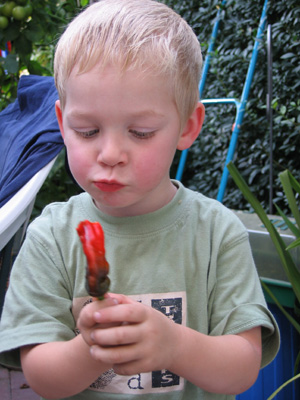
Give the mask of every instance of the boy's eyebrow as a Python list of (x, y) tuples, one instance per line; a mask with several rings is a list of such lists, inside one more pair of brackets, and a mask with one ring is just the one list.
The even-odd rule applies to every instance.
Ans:
[[(163, 118), (164, 116), (165, 115), (161, 113), (154, 110), (150, 110), (146, 109), (148, 110), (143, 110), (135, 112), (133, 112), (129, 114), (130, 118), (137, 118), (150, 117), (154, 117)], [(84, 117), (87, 115), (86, 113), (81, 111), (82, 110), (72, 110), (67, 113), (68, 117), (72, 117), (76, 118)]]
[(131, 116), (136, 118), (143, 117), (158, 117), (163, 118), (164, 116), (163, 114), (153, 110), (144, 110), (140, 111), (131, 113)]

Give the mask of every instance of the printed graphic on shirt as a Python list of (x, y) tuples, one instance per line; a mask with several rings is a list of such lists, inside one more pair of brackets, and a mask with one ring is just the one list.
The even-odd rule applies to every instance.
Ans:
[[(184, 379), (167, 370), (154, 371), (147, 373), (143, 373), (132, 376), (122, 376), (118, 375), (111, 369), (100, 376), (90, 387), (91, 390), (107, 393), (137, 394), (160, 393), (183, 390), (184, 384)], [(163, 293), (147, 294), (128, 296), (132, 299), (152, 307), (161, 312), (176, 323), (186, 326), (186, 292), (174, 292), (172, 293)], [(90, 299), (84, 298), (79, 299), (74, 299), (73, 310), (73, 314), (76, 320), (79, 314), (80, 308), (88, 303)]]

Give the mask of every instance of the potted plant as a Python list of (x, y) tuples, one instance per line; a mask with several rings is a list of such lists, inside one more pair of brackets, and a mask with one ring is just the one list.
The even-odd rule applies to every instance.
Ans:
[[(300, 272), (295, 263), (289, 251), (293, 248), (300, 245), (300, 214), (295, 197), (294, 192), (300, 195), (300, 184), (293, 176), (290, 171), (286, 170), (279, 175), (280, 180), (290, 209), (294, 219), (295, 223), (290, 220), (276, 204), (275, 205), (279, 215), (281, 216), (296, 239), (287, 247), (258, 200), (252, 193), (245, 181), (242, 177), (237, 169), (231, 161), (227, 167), (234, 181), (254, 210), (268, 231), (271, 238), (275, 246), (279, 256), (288, 279), (291, 284), (295, 297), (295, 314), (296, 318), (289, 314), (274, 295), (268, 286), (262, 280), (261, 283), (265, 291), (272, 299), (300, 335), (300, 325), (298, 321), (300, 316), (299, 308), (300, 300)], [(300, 373), (297, 374), (300, 362), (300, 351), (299, 351), (294, 368), (294, 376), (278, 388), (267, 400), (273, 399), (286, 385), (292, 382), (300, 377)]]

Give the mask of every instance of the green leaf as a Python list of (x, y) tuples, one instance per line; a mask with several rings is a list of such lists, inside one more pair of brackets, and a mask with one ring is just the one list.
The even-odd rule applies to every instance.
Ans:
[(14, 54), (9, 54), (7, 57), (2, 59), (3, 60), (2, 63), (3, 68), (9, 73), (16, 74), (14, 73), (18, 73), (19, 69), (19, 64), (17, 60), (17, 56)]
[(282, 105), (280, 108), (280, 112), (282, 115), (286, 114), (287, 108), (285, 105)]
[(290, 172), (289, 170), (289, 176), (290, 182), (294, 190), (300, 195), (300, 184), (296, 179)]
[(290, 383), (291, 383), (297, 379), (299, 379), (300, 378), (300, 374), (297, 375), (287, 381), (283, 384), (270, 396), (269, 396), (267, 400), (271, 400), (286, 386)]
[(42, 39), (45, 34), (43, 27), (39, 24), (35, 23), (30, 23), (32, 24), (29, 24), (27, 29), (24, 32), (24, 34), (29, 41), (34, 42), (38, 42)]
[(7, 42), (8, 41), (12, 41), (17, 39), (20, 35), (20, 30), (18, 25), (19, 24), (14, 21), (15, 22), (10, 23), (7, 28), (3, 31), (4, 40)]
[(249, 188), (244, 180), (232, 162), (230, 162), (227, 167), (232, 177), (244, 196), (251, 205), (264, 225), (268, 231), (277, 251), (285, 271), (289, 280), (292, 285), (295, 295), (300, 302), (300, 273), (293, 260), (289, 252), (286, 250), (286, 246), (283, 240), (269, 219), (263, 208), (260, 203), (257, 199), (251, 192)]
[(290, 221), (290, 220), (276, 204), (275, 205), (275, 206), (279, 214), (284, 220), (286, 224), (291, 231), (297, 238), (300, 237), (300, 230), (296, 227), (294, 223)]
[(295, 241), (290, 244), (287, 248), (287, 250), (290, 250), (298, 246), (300, 246), (300, 238), (297, 238)]
[[(300, 228), (300, 215), (298, 207), (293, 193), (293, 190), (292, 181), (294, 186), (298, 187), (298, 182), (296, 186), (295, 180), (291, 173), (287, 170), (285, 170), (285, 171), (279, 174), (279, 177), (281, 182), (287, 199), (289, 204), (289, 206), (299, 228)], [(299, 185), (299, 189), (300, 191), (300, 187)]]
[(294, 57), (296, 57), (296, 55), (295, 54), (290, 52), (291, 53), (287, 53), (281, 56), (280, 58), (282, 59), (286, 59)]
[(296, 375), (299, 368), (300, 360), (300, 350), (299, 352), (296, 359), (294, 369), (294, 375)]
[(88, 5), (89, 4), (89, 0), (81, 0), (80, 3), (81, 6), (84, 7)]
[(261, 280), (261, 284), (266, 293), (271, 297), (274, 302), (282, 312), (285, 316), (290, 322), (298, 332), (300, 335), (300, 325), (285, 309), (280, 303), (276, 297), (269, 288), (267, 284)]
[(30, 74), (41, 75), (51, 75), (51, 72), (40, 64), (40, 63), (34, 60), (30, 60), (27, 64), (27, 67)]
[(23, 57), (31, 53), (32, 51), (32, 42), (29, 40), (23, 35), (18, 38), (19, 39), (15, 42), (15, 46), (16, 52), (22, 57), (23, 55)]

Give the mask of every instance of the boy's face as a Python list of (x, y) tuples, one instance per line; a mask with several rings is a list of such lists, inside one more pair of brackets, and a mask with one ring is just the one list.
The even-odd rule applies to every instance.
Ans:
[(114, 216), (130, 216), (148, 213), (160, 208), (168, 203), (174, 195), (176, 190), (169, 179), (169, 169), (181, 137), (179, 116), (173, 98), (169, 82), (162, 77), (143, 75), (135, 71), (128, 71), (122, 74), (112, 67), (101, 72), (96, 68), (79, 76), (74, 70), (66, 83), (66, 100), (63, 112), (58, 101), (56, 107), (58, 119), (67, 150), (70, 168), (79, 185), (92, 196), (96, 205), (101, 211)]

